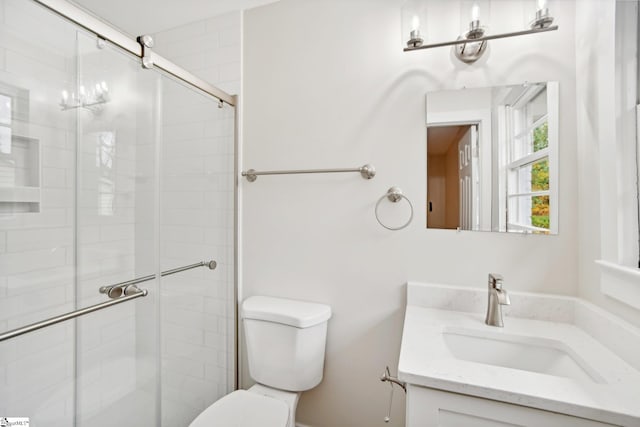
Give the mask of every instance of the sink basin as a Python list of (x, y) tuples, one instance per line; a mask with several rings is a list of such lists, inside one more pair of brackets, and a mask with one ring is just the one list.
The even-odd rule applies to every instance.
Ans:
[(445, 344), (453, 357), (460, 360), (532, 372), (583, 381), (602, 383), (606, 381), (578, 357), (570, 354), (570, 349), (560, 341), (503, 334), (481, 334), (477, 331), (451, 328), (444, 328), (443, 333), (443, 339)]
[[(408, 390), (418, 392), (428, 389), (485, 399), (598, 421), (605, 425), (640, 426), (640, 331), (608, 313), (579, 299), (546, 295), (511, 293), (511, 304), (505, 314), (504, 327), (487, 326), (484, 321), (487, 301), (486, 290), (433, 284), (410, 283), (407, 287), (407, 301), (398, 369), (398, 379), (407, 383)], [(467, 425), (466, 419), (455, 425)]]

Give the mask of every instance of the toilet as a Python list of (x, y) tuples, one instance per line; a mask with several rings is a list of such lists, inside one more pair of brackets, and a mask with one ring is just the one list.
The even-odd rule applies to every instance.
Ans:
[(250, 375), (257, 383), (248, 390), (237, 390), (216, 401), (206, 409), (191, 423), (189, 427), (295, 427), (295, 412), (301, 392), (314, 388), (322, 381), (327, 328), (327, 323), (331, 315), (331, 308), (326, 305), (281, 298), (254, 296), (246, 299), (242, 304), (240, 316), (244, 326)]

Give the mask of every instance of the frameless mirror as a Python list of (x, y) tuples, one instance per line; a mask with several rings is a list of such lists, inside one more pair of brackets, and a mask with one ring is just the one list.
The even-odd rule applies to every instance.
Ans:
[(426, 104), (427, 140), (427, 190), (426, 223), (428, 228), (548, 234), (558, 233), (558, 82), (542, 82), (504, 86), (431, 92), (427, 94)]

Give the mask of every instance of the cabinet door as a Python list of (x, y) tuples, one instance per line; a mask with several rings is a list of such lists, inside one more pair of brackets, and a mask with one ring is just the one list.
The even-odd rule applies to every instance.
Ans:
[(431, 389), (423, 387), (409, 385), (407, 392), (407, 427), (537, 427), (541, 426), (550, 427), (614, 427), (614, 425), (537, 409), (459, 394)]

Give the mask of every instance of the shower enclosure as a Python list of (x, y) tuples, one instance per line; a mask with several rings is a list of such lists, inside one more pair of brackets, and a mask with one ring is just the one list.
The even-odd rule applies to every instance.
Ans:
[[(62, 0), (0, 0), (0, 417), (30, 418), (30, 426), (185, 426), (204, 408), (236, 387), (235, 256), (235, 98), (213, 88), (160, 57), (152, 56), (157, 66), (147, 70), (141, 66), (141, 45)], [(184, 266), (193, 267), (164, 277), (161, 272)], [(135, 286), (108, 287), (142, 277)], [(22, 327), (33, 324), (44, 327), (26, 332)], [(57, 316), (68, 313), (70, 319), (58, 322)], [(209, 260), (216, 260), (216, 269), (207, 268)], [(52, 318), (57, 319), (45, 327), (41, 322)], [(91, 313), (78, 315), (89, 306)]]

